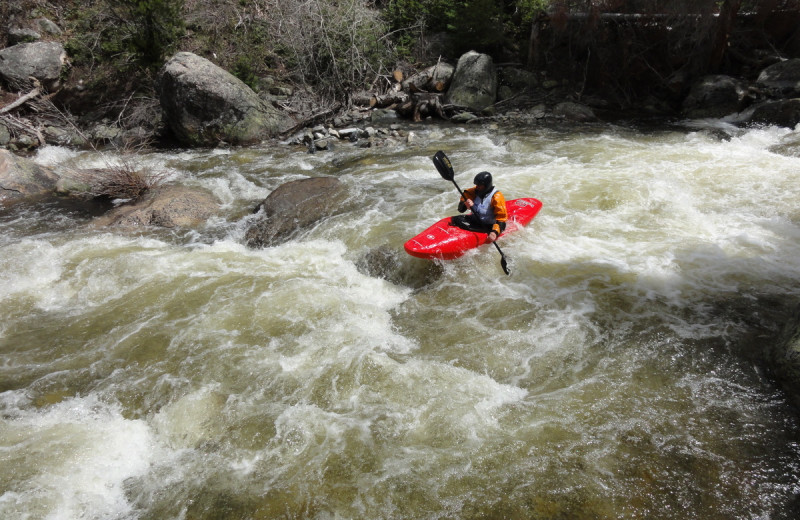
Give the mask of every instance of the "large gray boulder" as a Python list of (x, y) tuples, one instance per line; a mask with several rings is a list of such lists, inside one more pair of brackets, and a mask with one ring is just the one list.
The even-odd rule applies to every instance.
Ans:
[(693, 85), (688, 95), (683, 102), (682, 111), (686, 117), (695, 118), (717, 118), (739, 112), (747, 105), (748, 95), (748, 85), (742, 81), (726, 75), (710, 75), (703, 78)]
[(470, 51), (460, 57), (450, 86), (445, 96), (445, 103), (466, 107), (475, 111), (482, 111), (496, 102), (498, 82), (495, 68), (492, 58), (488, 55)]
[(188, 52), (179, 52), (168, 61), (159, 73), (158, 84), (161, 105), (167, 124), (179, 140), (189, 145), (212, 146), (222, 141), (231, 144), (251, 144), (276, 135), (291, 127), (289, 118), (270, 105), (261, 100), (257, 94), (239, 79), (206, 59)]
[(67, 65), (67, 53), (59, 42), (35, 42), (15, 45), (0, 50), (0, 77), (13, 89), (22, 90), (30, 87), (32, 83), (31, 78), (38, 80), (42, 86), (49, 91), (57, 90), (61, 85), (60, 80), (63, 68)]
[(760, 74), (756, 82), (757, 86), (773, 96), (780, 97), (800, 97), (800, 59), (791, 59), (776, 63), (764, 69)]
[(347, 187), (337, 179), (332, 177), (321, 177), (297, 180), (285, 183), (272, 192), (257, 208), (264, 214), (246, 231), (245, 240), (249, 247), (262, 247), (275, 245), (286, 241), (324, 218), (338, 213), (344, 210), (348, 196)]
[(17, 156), (5, 149), (0, 149), (0, 206), (5, 206), (11, 203), (31, 197), (54, 195), (59, 176), (48, 168), (41, 166), (30, 160)]

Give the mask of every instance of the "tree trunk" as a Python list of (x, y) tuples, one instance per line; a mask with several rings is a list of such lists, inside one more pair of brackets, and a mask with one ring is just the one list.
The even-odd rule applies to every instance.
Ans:
[(540, 17), (536, 16), (531, 23), (531, 30), (529, 40), (527, 63), (527, 68), (530, 70), (534, 70), (538, 65), (539, 60), (540, 38)]
[(710, 51), (708, 61), (708, 71), (712, 73), (717, 73), (721, 68), (728, 44), (729, 36), (731, 34), (733, 26), (741, 4), (741, 0), (724, 0), (721, 8), (714, 35), (710, 47)]

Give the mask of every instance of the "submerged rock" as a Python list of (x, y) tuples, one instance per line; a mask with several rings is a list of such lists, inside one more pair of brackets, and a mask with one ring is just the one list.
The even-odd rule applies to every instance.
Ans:
[(772, 371), (793, 405), (800, 408), (800, 307), (794, 311), (795, 317), (786, 324), (781, 338), (777, 341), (769, 354), (769, 360)]
[(278, 187), (256, 208), (264, 215), (253, 223), (246, 233), (245, 238), (247, 245), (251, 247), (264, 247), (278, 244), (287, 240), (326, 217), (341, 213), (349, 194), (347, 187), (337, 179), (332, 177), (319, 177), (288, 182)]
[(387, 246), (380, 246), (369, 250), (359, 258), (356, 264), (357, 269), (364, 274), (383, 279), (395, 284), (415, 289), (419, 289), (431, 283), (441, 276), (444, 271), (441, 264), (432, 261), (415, 258), (408, 255), (400, 249)]

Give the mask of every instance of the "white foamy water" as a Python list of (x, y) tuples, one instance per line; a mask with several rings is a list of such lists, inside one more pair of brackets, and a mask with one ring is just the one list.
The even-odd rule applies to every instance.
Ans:
[[(206, 187), (218, 195), (223, 215), (192, 231), (94, 229), (86, 215), (55, 205), (19, 206), (0, 215), (0, 518), (64, 518), (790, 518), (797, 511), (799, 430), (795, 412), (760, 364), (758, 352), (774, 342), (800, 292), (800, 157), (796, 131), (774, 128), (739, 130), (714, 122), (696, 122), (688, 128), (636, 129), (609, 126), (519, 131), (416, 125), (420, 145), (365, 149), (346, 146), (315, 155), (273, 144), (259, 148), (147, 154), (138, 161), (169, 173), (169, 180)], [(505, 277), (494, 248), (482, 248), (439, 266), (404, 255), (403, 242), (442, 216), (454, 214), (458, 193), (437, 173), (429, 159), (438, 148), (447, 151), (463, 189), (479, 171), (490, 170), (507, 198), (537, 196), (545, 206), (530, 226), (500, 241), (513, 273)], [(285, 181), (320, 175), (337, 176), (356, 194), (343, 212), (279, 246), (255, 250), (242, 245), (254, 206)], [(46, 147), (36, 160), (53, 167), (99, 167), (115, 157)], [(367, 261), (377, 249), (387, 258), (382, 265)]]
[(124, 419), (116, 407), (100, 402), (95, 394), (86, 398), (70, 398), (40, 410), (35, 409), (24, 394), (9, 391), (2, 394), (0, 402), (4, 419), (0, 426), (0, 458), (3, 463), (3, 493), (0, 499), (0, 514), (4, 518), (39, 518), (56, 519), (125, 517), (133, 512), (125, 493), (125, 480), (146, 474), (153, 461), (161, 456), (158, 442), (145, 421)]

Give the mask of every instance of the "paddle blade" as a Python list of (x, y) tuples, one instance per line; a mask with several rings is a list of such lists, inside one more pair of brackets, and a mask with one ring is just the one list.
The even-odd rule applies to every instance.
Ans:
[(506, 275), (510, 275), (511, 273), (506, 260), (505, 256), (501, 256), (501, 266), (503, 269)]
[(494, 241), (493, 244), (501, 255), (501, 266), (503, 269), (506, 275), (510, 275), (511, 273), (507, 263), (507, 260), (503, 252), (500, 248), (498, 244)]
[(451, 163), (449, 159), (443, 151), (437, 151), (432, 159), (435, 166), (438, 171), (443, 178), (452, 182), (454, 178), (454, 171)]

